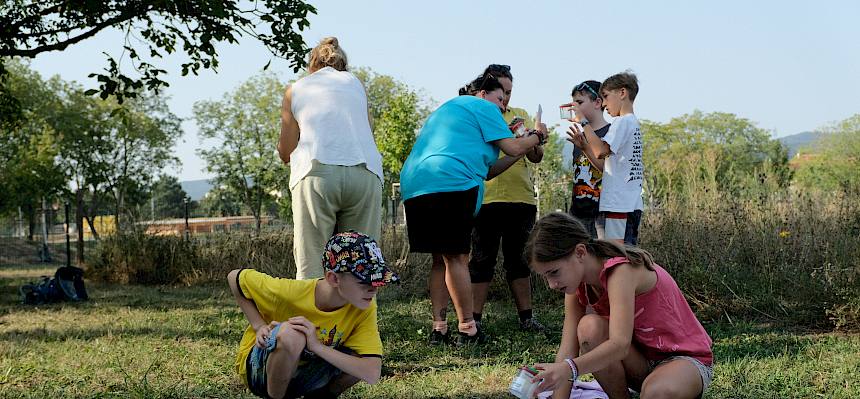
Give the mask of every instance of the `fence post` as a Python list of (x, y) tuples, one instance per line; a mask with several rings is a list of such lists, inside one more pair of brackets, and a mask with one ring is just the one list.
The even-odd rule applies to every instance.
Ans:
[(70, 218), (69, 213), (70, 215), (69, 208), (70, 206), (68, 202), (64, 202), (65, 220), (65, 224), (64, 226), (66, 242), (66, 266), (71, 266), (71, 261), (70, 240)]
[(184, 204), (185, 229), (185, 239), (186, 241), (190, 240), (189, 216), (188, 208), (189, 204), (189, 197), (185, 197), (183, 200)]
[(43, 239), (40, 254), (40, 261), (47, 263), (50, 263), (52, 260), (50, 255), (50, 251), (48, 245), (48, 211), (46, 200), (43, 196), (41, 209), (42, 215), (42, 231)]

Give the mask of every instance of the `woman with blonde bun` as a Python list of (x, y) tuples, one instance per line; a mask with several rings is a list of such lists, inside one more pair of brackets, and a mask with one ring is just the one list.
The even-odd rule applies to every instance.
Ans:
[(326, 242), (333, 232), (356, 230), (377, 239), (381, 234), (382, 160), (373, 138), (370, 124), (366, 91), (358, 78), (348, 71), (347, 58), (336, 37), (326, 37), (310, 52), (307, 70), (308, 74), (286, 88), (281, 111), (281, 130), (278, 148), (280, 158), (290, 166), (289, 185), (292, 197), (294, 252), (298, 279), (322, 278), (323, 271), (320, 259)]

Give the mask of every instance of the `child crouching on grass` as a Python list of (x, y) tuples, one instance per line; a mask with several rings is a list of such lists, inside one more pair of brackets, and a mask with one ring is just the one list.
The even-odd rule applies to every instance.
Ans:
[(241, 309), (250, 323), (240, 342), (236, 365), (239, 376), (254, 394), (266, 398), (325, 398), (336, 397), (361, 379), (372, 385), (381, 377), (382, 345), (377, 325), (377, 304), (374, 298), (379, 287), (389, 282), (397, 282), (400, 278), (387, 268), (377, 243), (367, 235), (355, 232), (336, 233), (326, 244), (323, 256), (324, 277), (316, 280), (296, 280), (277, 278), (249, 269), (232, 270), (228, 275), (228, 283)]
[[(541, 218), (535, 225), (526, 247), (526, 254), (534, 271), (545, 277), (550, 287), (565, 293), (565, 314), (562, 341), (554, 363), (536, 364), (534, 368), (541, 370), (532, 381), (542, 381), (537, 391), (554, 390), (553, 398), (569, 398), (571, 383), (581, 374), (592, 373), (610, 398), (628, 398), (628, 387), (640, 392), (642, 399), (657, 398), (699, 398), (707, 389), (713, 374), (712, 341), (692, 311), (673, 278), (644, 251), (605, 240), (593, 240), (582, 224), (571, 216), (563, 213), (554, 213)], [(595, 312), (586, 315), (586, 306), (591, 306)]]

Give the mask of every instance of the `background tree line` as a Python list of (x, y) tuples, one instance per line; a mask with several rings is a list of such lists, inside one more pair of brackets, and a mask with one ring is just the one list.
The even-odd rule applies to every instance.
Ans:
[[(0, 214), (14, 214), (20, 208), (32, 225), (42, 199), (67, 198), (75, 207), (75, 220), (100, 235), (93, 222), (96, 215), (115, 215), (117, 228), (131, 227), (133, 221), (182, 217), (186, 196), (176, 178), (162, 174), (163, 168), (179, 164), (170, 150), (182, 134), (178, 118), (168, 110), (163, 97), (146, 92), (121, 104), (112, 98), (91, 98), (80, 86), (54, 77), (45, 79), (29, 69), (24, 62), (6, 62), (6, 89), (19, 101), (22, 119), (3, 125), (2, 165), (4, 172), (0, 178)], [(751, 121), (728, 113), (694, 111), (663, 123), (643, 120), (646, 169), (646, 203), (656, 210), (667, 202), (686, 199), (703, 188), (728, 193), (739, 198), (755, 198), (764, 192), (792, 187), (803, 190), (858, 190), (858, 151), (860, 115), (821, 128), (824, 138), (803, 152), (804, 156), (790, 161), (783, 146)], [(198, 150), (212, 176), (213, 190), (199, 203), (191, 203), (192, 216), (216, 216), (253, 215), (260, 224), (264, 215), (290, 220), (289, 169), (277, 157), (275, 146), (279, 132), (279, 108), (285, 85), (276, 74), (262, 71), (219, 99), (197, 102), (192, 110), (202, 138), (217, 141), (215, 147)], [(392, 77), (361, 67), (353, 71), (366, 85), (374, 136), (384, 160), (386, 194), (390, 192), (421, 127), (435, 101)], [(563, 152), (570, 151), (558, 130), (545, 148), (544, 161), (532, 169), (542, 213), (569, 206), (571, 173)]]

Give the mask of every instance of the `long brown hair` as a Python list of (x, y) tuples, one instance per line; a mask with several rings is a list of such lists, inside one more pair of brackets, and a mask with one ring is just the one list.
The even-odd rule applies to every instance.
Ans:
[(651, 255), (646, 251), (635, 247), (627, 246), (621, 246), (613, 242), (605, 240), (593, 240), (581, 222), (568, 214), (560, 212), (554, 212), (543, 217), (537, 221), (526, 244), (526, 255), (530, 263), (534, 261), (543, 262), (549, 262), (561, 259), (570, 255), (578, 244), (584, 244), (589, 253), (600, 259), (606, 259), (614, 257), (625, 257), (633, 266), (643, 266), (653, 271), (653, 263)]

